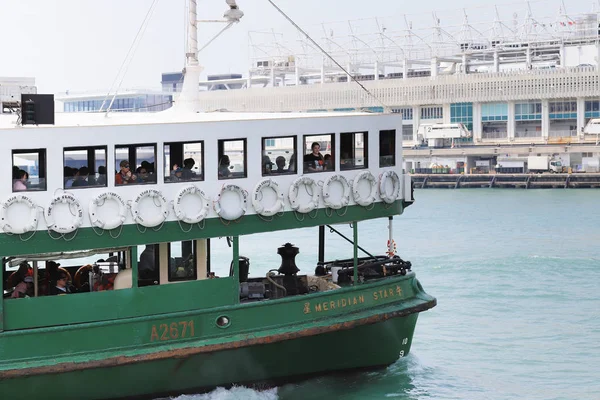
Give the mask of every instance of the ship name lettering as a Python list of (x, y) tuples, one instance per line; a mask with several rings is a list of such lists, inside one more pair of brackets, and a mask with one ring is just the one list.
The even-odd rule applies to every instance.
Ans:
[(350, 306), (361, 304), (363, 304), (365, 301), (364, 295), (357, 296), (338, 299), (325, 302), (318, 303), (314, 305), (314, 312), (320, 312), (327, 311), (344, 308)]
[(402, 297), (402, 288), (398, 285), (397, 285), (393, 288), (389, 288), (381, 289), (377, 291), (373, 292), (373, 300), (377, 301), (379, 300), (388, 298), (393, 297)]
[(190, 338), (195, 336), (194, 321), (190, 320), (186, 321), (173, 322), (169, 324), (164, 323), (152, 325), (150, 340), (151, 342), (158, 341), (165, 341), (179, 339)]

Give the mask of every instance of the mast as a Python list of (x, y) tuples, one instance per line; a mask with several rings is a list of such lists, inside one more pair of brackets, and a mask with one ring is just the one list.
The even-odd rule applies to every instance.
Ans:
[(186, 63), (184, 71), (184, 78), (181, 92), (176, 102), (177, 109), (195, 112), (199, 112), (198, 106), (199, 84), (200, 74), (203, 68), (200, 66), (198, 56), (197, 16), (197, 0), (189, 0), (188, 5), (188, 23), (187, 42)]

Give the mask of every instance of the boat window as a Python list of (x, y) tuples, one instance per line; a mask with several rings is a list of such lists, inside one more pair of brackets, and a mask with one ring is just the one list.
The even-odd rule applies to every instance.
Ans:
[(380, 167), (388, 167), (396, 165), (395, 150), (395, 142), (396, 130), (385, 130), (380, 132), (379, 139), (379, 145)]
[(28, 191), (46, 191), (46, 149), (29, 149), (27, 150), (12, 150), (12, 163), (13, 167), (12, 176), (13, 192)]
[(246, 139), (234, 139), (230, 140), (218, 140), (218, 179), (222, 179), (245, 178), (247, 175), (247, 146)]
[(263, 138), (262, 145), (262, 172), (263, 176), (274, 174), (280, 175), (285, 174), (294, 174), (297, 172), (296, 155), (297, 148), (296, 143), (296, 136), (289, 136), (287, 137), (273, 137)]
[(195, 142), (173, 142), (164, 144), (164, 182), (194, 181), (200, 181), (204, 180), (204, 160), (203, 156), (204, 144), (202, 140)]
[(106, 165), (107, 146), (91, 146), (89, 147), (64, 148), (64, 188), (104, 187), (107, 186)]
[(304, 173), (310, 173), (328, 171), (335, 171), (334, 134), (324, 134), (322, 135), (304, 135), (304, 154), (303, 159), (304, 169)]
[(155, 168), (156, 152), (156, 144), (137, 144), (133, 145), (115, 145), (115, 185), (134, 184), (141, 184), (156, 183), (156, 172)]
[(168, 278), (169, 282), (197, 280), (196, 258), (195, 245), (194, 241), (170, 242), (168, 247), (169, 255), (169, 267)]
[(368, 147), (367, 132), (359, 132), (355, 133), (340, 133), (340, 170), (358, 169), (367, 168), (368, 166)]
[(159, 244), (148, 244), (144, 246), (137, 246), (138, 258), (138, 286), (140, 287), (159, 284)]

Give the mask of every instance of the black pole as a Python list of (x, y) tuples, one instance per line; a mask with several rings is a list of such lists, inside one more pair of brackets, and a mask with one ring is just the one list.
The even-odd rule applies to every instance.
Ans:
[[(350, 239), (345, 236), (340, 232), (333, 228), (332, 226), (328, 225), (326, 226), (333, 232), (337, 233), (337, 234), (348, 242), (354, 245), (354, 241)], [(357, 245), (358, 250), (359, 249), (370, 257), (375, 258), (375, 257), (360, 246)]]
[(323, 226), (319, 226), (319, 239), (318, 258), (318, 262), (320, 263), (324, 263), (325, 253), (325, 227)]

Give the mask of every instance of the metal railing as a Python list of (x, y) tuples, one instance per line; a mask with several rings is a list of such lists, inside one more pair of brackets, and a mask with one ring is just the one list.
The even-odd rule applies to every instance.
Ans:
[(482, 136), (481, 134), (482, 139), (505, 139), (509, 136), (507, 136), (507, 132), (482, 132)]

